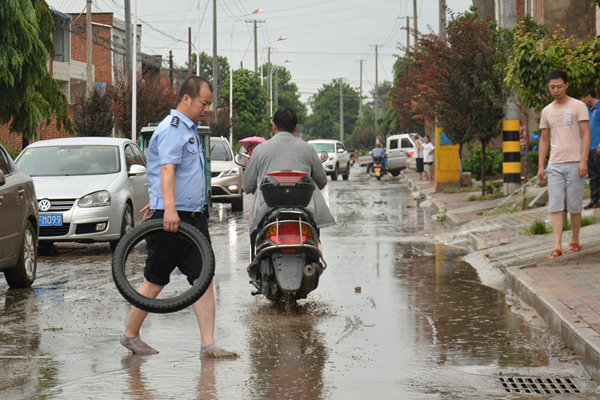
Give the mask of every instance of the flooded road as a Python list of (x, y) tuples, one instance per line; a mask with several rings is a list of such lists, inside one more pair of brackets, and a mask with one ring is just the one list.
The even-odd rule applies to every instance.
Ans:
[[(151, 314), (142, 328), (142, 338), (161, 353), (143, 357), (131, 355), (118, 342), (129, 313), (129, 305), (120, 297), (113, 283), (110, 268), (112, 254), (108, 245), (60, 244), (40, 256), (37, 279), (32, 289), (11, 291), (2, 279), (0, 283), (0, 399), (457, 399), (598, 398), (596, 387), (563, 344), (543, 327), (533, 327), (512, 310), (521, 307), (517, 301), (481, 284), (475, 270), (461, 260), (461, 250), (436, 244), (430, 237), (436, 234), (430, 211), (418, 208), (406, 186), (399, 178), (386, 178), (380, 183), (355, 166), (349, 181), (329, 182), (324, 192), (338, 225), (322, 230), (323, 253), (328, 264), (317, 290), (301, 302), (297, 313), (285, 314), (261, 297), (252, 297), (246, 269), (249, 251), (247, 225), (250, 198), (246, 198), (245, 213), (232, 213), (229, 205), (214, 205), (210, 223), (211, 235), (217, 263), (215, 281), (217, 308), (216, 343), (242, 354), (238, 360), (214, 361), (199, 359), (200, 341), (196, 319), (192, 309), (165, 315)], [(561, 380), (566, 389), (556, 386), (561, 393), (531, 395), (507, 391), (501, 381), (516, 376)]]

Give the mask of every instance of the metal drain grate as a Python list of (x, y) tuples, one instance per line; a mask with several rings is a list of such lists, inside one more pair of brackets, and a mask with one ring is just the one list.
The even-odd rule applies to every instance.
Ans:
[(573, 378), (569, 377), (526, 377), (514, 376), (510, 377), (502, 376), (498, 378), (506, 392), (513, 393), (549, 394), (569, 394), (580, 393), (580, 391), (575, 384)]

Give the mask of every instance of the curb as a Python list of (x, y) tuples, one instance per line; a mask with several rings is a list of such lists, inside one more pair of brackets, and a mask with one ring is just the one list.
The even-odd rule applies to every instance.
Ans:
[[(507, 267), (506, 286), (521, 299), (536, 310), (550, 328), (554, 330), (566, 344), (572, 348), (580, 359), (586, 371), (595, 382), (600, 381), (600, 335), (584, 322), (575, 322), (580, 320), (564, 303), (550, 295), (544, 298), (544, 288), (538, 287), (534, 282), (523, 269), (524, 267)], [(569, 314), (572, 318), (564, 317)]]

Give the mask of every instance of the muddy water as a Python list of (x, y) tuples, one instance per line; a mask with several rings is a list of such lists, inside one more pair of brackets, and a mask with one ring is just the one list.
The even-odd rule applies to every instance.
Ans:
[(378, 183), (355, 167), (349, 181), (330, 182), (324, 192), (338, 224), (322, 230), (323, 249), (328, 265), (318, 289), (302, 302), (296, 314), (283, 314), (264, 299), (251, 296), (246, 269), (248, 253), (247, 225), (248, 213), (231, 213), (229, 205), (215, 205), (211, 219), (211, 233), (217, 261), (215, 284), (217, 307), (217, 343), (242, 355), (234, 361), (199, 360), (199, 329), (192, 309), (168, 315), (150, 315), (142, 329), (142, 338), (160, 351), (159, 355), (143, 357), (131, 355), (117, 343), (130, 309), (115, 289), (110, 273), (111, 252), (108, 245), (60, 244), (40, 257), (38, 278), (31, 290), (9, 291), (4, 281), (0, 283), (0, 399), (338, 399), (521, 399), (520, 395), (507, 393), (500, 385), (498, 377), (513, 374), (528, 376), (570, 375), (588, 398), (595, 398), (595, 385), (589, 381), (568, 351), (544, 328), (533, 328), (508, 307), (514, 300), (480, 284), (475, 270), (459, 260), (463, 253), (456, 249), (437, 245), (431, 238), (435, 233), (430, 211), (418, 208), (401, 179), (387, 178)]

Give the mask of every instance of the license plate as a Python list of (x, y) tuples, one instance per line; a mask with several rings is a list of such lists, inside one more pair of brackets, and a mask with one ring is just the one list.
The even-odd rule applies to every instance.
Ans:
[(63, 215), (61, 214), (42, 214), (44, 215), (39, 215), (39, 226), (62, 226), (63, 224)]

